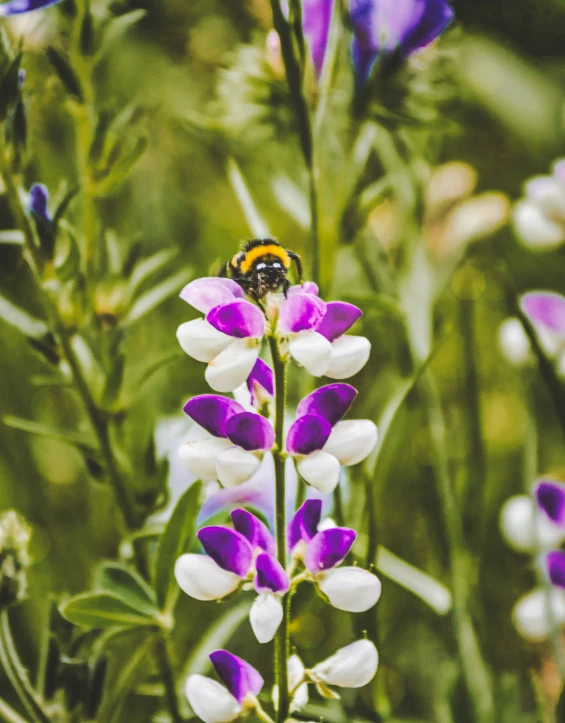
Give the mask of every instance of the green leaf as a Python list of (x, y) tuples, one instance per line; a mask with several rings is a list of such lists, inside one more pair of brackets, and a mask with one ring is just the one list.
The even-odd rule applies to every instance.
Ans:
[(111, 409), (115, 403), (119, 400), (123, 382), (125, 369), (125, 356), (119, 352), (114, 358), (112, 368), (105, 381), (104, 387), (101, 400), (101, 407), (104, 409)]
[(145, 16), (147, 10), (141, 9), (137, 9), (122, 15), (111, 21), (106, 25), (98, 54), (100, 58), (111, 49), (112, 45), (122, 37), (127, 30)]
[(20, 51), (11, 62), (3, 78), (0, 83), (0, 120), (4, 120), (18, 97), (19, 91), (19, 73), (21, 61), (23, 53)]
[(129, 288), (132, 299), (140, 289), (151, 277), (159, 272), (164, 268), (177, 256), (178, 252), (176, 249), (163, 249), (150, 256), (139, 261), (133, 268), (129, 281)]
[(191, 485), (179, 500), (169, 520), (161, 538), (157, 554), (155, 570), (155, 589), (158, 604), (162, 609), (169, 608), (176, 584), (174, 580), (174, 566), (178, 557), (185, 552), (188, 543), (194, 535), (197, 517), (200, 508), (201, 482), (197, 481)]
[(102, 565), (97, 572), (95, 585), (97, 589), (117, 597), (132, 608), (142, 614), (155, 618), (159, 613), (156, 603), (155, 594), (151, 587), (143, 580), (139, 574), (127, 567), (118, 563), (110, 562)]
[(90, 457), (99, 458), (100, 454), (98, 449), (86, 436), (76, 432), (68, 430), (62, 430), (42, 423), (24, 419), (10, 415), (2, 416), (2, 423), (11, 428), (16, 429), (39, 436), (58, 440), (69, 444), (75, 446)]
[(77, 240), (74, 234), (69, 227), (65, 224), (65, 233), (58, 236), (64, 240), (62, 244), (58, 239), (56, 246), (56, 252), (54, 262), (56, 272), (59, 279), (64, 282), (76, 277), (80, 268), (80, 253)]
[(187, 282), (191, 271), (188, 269), (183, 269), (176, 274), (153, 287), (139, 297), (122, 320), (123, 325), (128, 325), (133, 323), (149, 313), (173, 295), (178, 293)]
[(227, 175), (233, 190), (238, 200), (251, 232), (257, 238), (264, 238), (272, 236), (267, 225), (261, 216), (257, 208), (249, 190), (246, 182), (236, 161), (230, 157), (227, 162)]
[(58, 609), (66, 620), (76, 625), (90, 628), (105, 629), (118, 627), (123, 628), (129, 628), (149, 626), (154, 626), (158, 624), (155, 616), (143, 614), (129, 605), (117, 596), (106, 593), (89, 593), (79, 595), (62, 604)]
[(311, 218), (310, 209), (307, 197), (299, 187), (288, 177), (284, 175), (280, 175), (273, 178), (272, 185), (273, 191), (276, 199), (281, 208), (302, 228), (306, 230), (310, 228), (311, 222)]
[(42, 321), (32, 316), (26, 311), (16, 306), (4, 297), (0, 295), (0, 318), (23, 333), (27, 336), (38, 340), (48, 334), (48, 326)]
[(79, 190), (79, 186), (74, 186), (67, 191), (57, 206), (53, 216), (52, 223), (56, 229), (60, 221), (63, 217), (69, 205), (72, 200), (77, 194)]
[(82, 90), (79, 79), (66, 59), (53, 47), (49, 46), (46, 51), (50, 62), (66, 90), (80, 102), (82, 103), (84, 99)]

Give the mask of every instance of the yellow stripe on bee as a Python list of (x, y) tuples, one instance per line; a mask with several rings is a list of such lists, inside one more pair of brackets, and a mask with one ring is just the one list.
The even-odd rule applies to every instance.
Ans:
[(240, 266), (241, 271), (244, 275), (248, 273), (255, 261), (266, 255), (274, 255), (280, 259), (284, 267), (288, 269), (290, 266), (290, 258), (284, 249), (278, 245), (271, 244), (269, 245), (265, 245), (257, 246), (251, 249), (245, 254), (245, 258), (241, 261)]

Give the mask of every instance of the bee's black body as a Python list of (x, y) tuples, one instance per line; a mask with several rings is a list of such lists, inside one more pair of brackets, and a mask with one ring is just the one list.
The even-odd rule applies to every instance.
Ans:
[(290, 285), (287, 274), (293, 261), (295, 263), (300, 283), (302, 283), (302, 268), (300, 257), (292, 251), (285, 250), (279, 243), (272, 239), (266, 238), (264, 239), (254, 239), (247, 242), (241, 251), (225, 264), (221, 275), (229, 276), (240, 285), (249, 296), (259, 302), (268, 293), (282, 289), (285, 295)]

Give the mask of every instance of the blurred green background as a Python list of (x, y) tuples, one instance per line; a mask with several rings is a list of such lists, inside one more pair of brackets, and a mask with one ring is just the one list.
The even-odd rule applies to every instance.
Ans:
[[(355, 299), (365, 312), (360, 331), (373, 341), (370, 364), (351, 382), (361, 391), (355, 414), (379, 420), (412, 368), (404, 325), (382, 302), (391, 293), (383, 268), (408, 269), (413, 260), (412, 293), (432, 319), (435, 352), (430, 366), (438, 385), (446, 421), (448, 462), (472, 549), (469, 581), (483, 654), (495, 674), (499, 723), (539, 720), (535, 690), (555, 699), (549, 645), (528, 646), (513, 629), (510, 612), (518, 597), (535, 586), (531, 561), (509, 550), (498, 531), (498, 513), (505, 498), (528, 489), (535, 475), (565, 470), (563, 438), (550, 399), (534, 367), (523, 372), (507, 364), (498, 347), (498, 326), (511, 313), (509, 269), (520, 291), (543, 287), (565, 293), (565, 246), (541, 255), (521, 246), (505, 220), (459, 246), (422, 211), (429, 168), (457, 160), (476, 170), (476, 194), (497, 190), (515, 202), (528, 176), (547, 172), (553, 160), (565, 152), (565, 3), (558, 0), (461, 0), (453, 3), (458, 21), (442, 40), (442, 75), (414, 97), (414, 108), (433, 108), (405, 127), (394, 118), (355, 178), (349, 152), (362, 124), (348, 113), (348, 63), (341, 63), (319, 145), (321, 223), (327, 297)], [(100, 243), (110, 230), (123, 254), (139, 258), (171, 248), (171, 264), (160, 277), (186, 269), (186, 280), (215, 272), (251, 233), (227, 159), (234, 157), (263, 219), (274, 236), (309, 262), (309, 233), (299, 222), (307, 197), (302, 157), (283, 79), (265, 75), (265, 38), (272, 25), (266, 0), (116, 1), (109, 7), (92, 3), (96, 18), (141, 9), (144, 13), (112, 42), (93, 77), (95, 107), (112, 117), (130, 107), (133, 126), (149, 143), (125, 182), (95, 201)], [(123, 530), (111, 489), (98, 481), (75, 448), (68, 444), (0, 425), (0, 509), (15, 508), (29, 520), (34, 530), (28, 601), (14, 612), (23, 659), (34, 669), (48, 598), (87, 590), (97, 561), (117, 555)], [(308, 665), (351, 639), (351, 630), (371, 629), (377, 636), (382, 665), (375, 684), (332, 708), (330, 720), (472, 721), (460, 680), (451, 624), (406, 591), (385, 579), (382, 600), (361, 621), (331, 610), (309, 593), (297, 596), (293, 641)], [(363, 472), (353, 470), (344, 503), (346, 521), (361, 527), (360, 551), (376, 541), (449, 586), (445, 531), (438, 505), (430, 431), (416, 390), (403, 403), (381, 449), (368, 500)], [(76, 8), (67, 0), (53, 9), (5, 22), (10, 36), (23, 39), (28, 140), (24, 171), (25, 184), (44, 183), (53, 196), (82, 181), (75, 150), (76, 128), (69, 98), (44, 52), (48, 45), (67, 49)], [(147, 453), (158, 419), (178, 413), (186, 398), (206, 391), (202, 365), (177, 352), (176, 327), (192, 313), (173, 292), (149, 313), (120, 332), (126, 357), (125, 378), (135, 392), (124, 428), (124, 446), (137, 461)], [(15, 328), (1, 320), (0, 394), (2, 413), (74, 431), (89, 431), (74, 390), (37, 382), (47, 372), (44, 360)], [(173, 652), (179, 675), (205, 630), (224, 615), (231, 620), (229, 649), (266, 670), (270, 657), (252, 638), (237, 601), (218, 606), (181, 598), (177, 610)], [(0, 294), (37, 317), (43, 316), (38, 295), (17, 245), (0, 243)], [(99, 272), (94, 299), (97, 314), (84, 333), (95, 344), (104, 332), (104, 308), (112, 308), (123, 277)], [(159, 705), (143, 688), (130, 696), (119, 720), (146, 721)], [(360, 209), (361, 192), (384, 177), (391, 183)], [(159, 495), (158, 484), (141, 474), (134, 479), (138, 494)], [(5, 196), (0, 197), (0, 229), (15, 228)], [(142, 387), (137, 383), (144, 370), (160, 358), (169, 358)], [(429, 268), (420, 267), (415, 248), (427, 246)], [(292, 373), (292, 404), (302, 390), (298, 374)], [(431, 295), (417, 286), (424, 273), (433, 281)], [(78, 222), (81, 200), (70, 205), (69, 222)], [(119, 142), (128, 141), (128, 125), (115, 131)], [(486, 210), (479, 206), (468, 211), (475, 222)], [(402, 201), (405, 186), (419, 201)], [(393, 148), (402, 161), (395, 171)]]

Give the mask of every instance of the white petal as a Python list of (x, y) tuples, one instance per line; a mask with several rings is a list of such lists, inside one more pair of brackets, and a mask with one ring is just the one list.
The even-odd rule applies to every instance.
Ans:
[(323, 493), (331, 493), (335, 488), (339, 480), (340, 469), (340, 465), (336, 457), (322, 450), (319, 450), (312, 453), (299, 459), (297, 463), (297, 469), (300, 475), (311, 485)]
[(312, 376), (321, 376), (325, 374), (329, 365), (332, 352), (332, 345), (326, 338), (316, 332), (310, 331), (303, 331), (296, 334), (291, 335), (289, 339), (289, 351), (293, 358), (307, 370)]
[(188, 553), (180, 556), (175, 563), (175, 578), (180, 588), (188, 595), (198, 600), (208, 601), (221, 599), (235, 590), (241, 582), (240, 578), (232, 572), (224, 570), (211, 559), (205, 555)]
[(508, 499), (501, 508), (500, 515), (500, 530), (505, 540), (513, 549), (523, 552), (533, 552), (544, 549), (550, 549), (558, 546), (565, 538), (565, 529), (553, 524), (544, 513), (539, 512), (535, 501), (528, 495), (517, 495)]
[(371, 420), (349, 420), (338, 422), (333, 428), (331, 434), (323, 449), (337, 458), (342, 466), (354, 465), (366, 458), (375, 447), (378, 435), (376, 426)]
[(331, 358), (329, 366), (325, 372), (325, 376), (335, 379), (346, 379), (356, 374), (364, 367), (368, 360), (370, 355), (371, 345), (366, 337), (345, 335), (335, 340), (331, 346)]
[(305, 672), (305, 668), (300, 658), (297, 654), (292, 654), (288, 660), (288, 682), (289, 692), (292, 692), (304, 678)]
[(180, 345), (184, 352), (196, 360), (204, 362), (209, 362), (213, 359), (233, 341), (233, 338), (219, 331), (212, 326), (204, 319), (198, 319), (181, 324), (178, 328), (176, 334)]
[(280, 597), (272, 593), (261, 593), (255, 600), (250, 610), (250, 623), (254, 633), (259, 643), (266, 643), (271, 641), (274, 637), (283, 618), (283, 609)]
[[(288, 658), (287, 671), (288, 669), (288, 686), (289, 694), (294, 694), (290, 703), (290, 712), (294, 712), (298, 711), (308, 703), (308, 682), (301, 683), (305, 678), (305, 669), (303, 664), (298, 655), (294, 654)], [(278, 686), (274, 685), (272, 692), (272, 699), (275, 710), (278, 710)]]
[(538, 176), (532, 178), (526, 183), (525, 190), (526, 196), (533, 200), (545, 215), (550, 219), (559, 222), (565, 221), (565, 190), (564, 185), (555, 178), (551, 176)]
[(531, 355), (531, 348), (530, 343), (521, 323), (517, 318), (512, 317), (507, 319), (500, 325), (498, 333), (498, 339), (500, 348), (505, 358), (513, 365), (520, 366), (526, 363), (529, 359)]
[(259, 468), (261, 461), (260, 457), (253, 453), (236, 446), (232, 446), (217, 456), (216, 467), (217, 477), (225, 488), (235, 487), (247, 481)]
[(259, 355), (259, 340), (254, 338), (236, 339), (235, 341), (230, 337), (231, 343), (217, 356), (209, 363), (205, 373), (205, 377), (208, 383), (216, 392), (231, 392), (245, 382), (251, 371)]
[(378, 653), (373, 643), (364, 639), (355, 642), (339, 650), (331, 657), (315, 666), (310, 672), (311, 678), (316, 682), (343, 687), (357, 688), (365, 685), (370, 682), (376, 673), (378, 662)]
[(514, 227), (519, 239), (523, 245), (533, 250), (544, 250), (553, 248), (562, 244), (565, 239), (565, 228), (552, 220), (531, 200), (526, 199), (517, 203), (513, 212)]
[(242, 707), (223, 685), (216, 681), (200, 675), (190, 675), (187, 680), (185, 689), (188, 700), (196, 716), (206, 723), (229, 723), (237, 718), (242, 711)]
[(525, 639), (533, 642), (542, 641), (550, 636), (553, 626), (561, 627), (565, 622), (565, 590), (554, 588), (543, 589), (539, 588), (532, 591), (518, 601), (513, 610), (513, 620), (518, 633)]
[(322, 520), (319, 524), (317, 529), (319, 532), (327, 530), (332, 529), (338, 526), (334, 519), (329, 516)]
[(373, 574), (364, 569), (353, 566), (349, 567), (345, 566), (331, 569), (316, 576), (316, 580), (320, 589), (328, 598), (332, 606), (340, 610), (357, 613), (366, 611), (375, 605), (381, 594), (381, 584), (379, 579)]
[(228, 439), (214, 438), (208, 438), (194, 442), (187, 442), (181, 445), (178, 450), (178, 455), (184, 467), (198, 479), (207, 482), (217, 479), (216, 461), (220, 453), (231, 447), (232, 443)]

